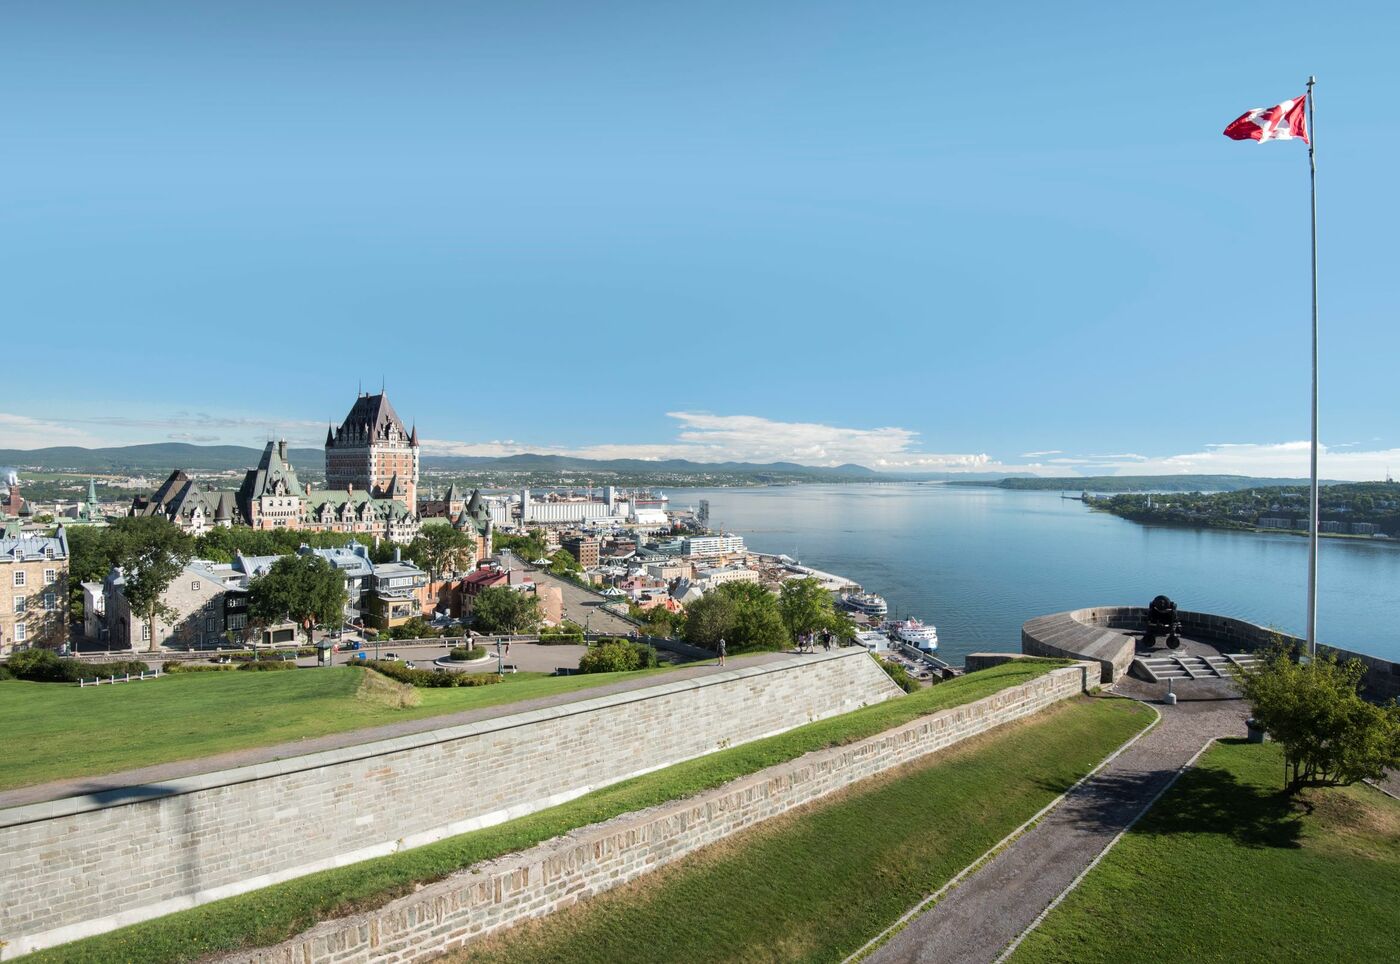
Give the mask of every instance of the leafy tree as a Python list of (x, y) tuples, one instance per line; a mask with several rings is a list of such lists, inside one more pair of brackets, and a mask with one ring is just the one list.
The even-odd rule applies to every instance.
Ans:
[(510, 635), (532, 633), (538, 628), (540, 618), (538, 599), (531, 593), (520, 592), (505, 586), (495, 586), (483, 590), (474, 598), (471, 613), (474, 626), (481, 632), (491, 635)]
[(719, 639), (724, 638), (730, 652), (761, 649), (781, 649), (787, 641), (787, 634), (776, 596), (757, 583), (731, 582), (712, 590), (690, 605), (686, 614), (684, 635), (687, 642), (710, 649), (716, 648)]
[(449, 525), (431, 525), (424, 527), (420, 535), (413, 540), (405, 554), (429, 574), (431, 591), (445, 574), (469, 568), (475, 559), (476, 541)]
[(548, 556), (550, 560), (550, 572), (556, 575), (574, 575), (582, 572), (582, 567), (572, 554), (565, 550), (561, 549)]
[(252, 580), (249, 586), (248, 610), (250, 622), (260, 626), (273, 625), (285, 619), (295, 622), (306, 634), (307, 642), (311, 642), (312, 629), (318, 623), (340, 624), (347, 598), (343, 575), (330, 563), (318, 555), (292, 555), (278, 558), (267, 573)]
[(910, 676), (905, 667), (897, 663), (886, 660), (878, 656), (873, 657), (880, 666), (890, 677), (892, 681), (907, 693), (912, 693), (918, 690), (920, 686), (917, 680)]
[(546, 540), (543, 530), (534, 529), (523, 535), (497, 532), (493, 535), (493, 548), (498, 552), (508, 549), (516, 556), (528, 561), (548, 556)]
[(823, 588), (819, 580), (808, 577), (784, 582), (779, 592), (779, 607), (790, 638), (794, 639), (803, 634), (833, 629), (836, 619), (831, 594)]
[(193, 542), (190, 537), (169, 521), (160, 516), (122, 518), (109, 529), (108, 537), (111, 541), (108, 549), (124, 576), (123, 593), (131, 609), (150, 630), (149, 651), (156, 651), (156, 623), (159, 618), (171, 621), (178, 615), (161, 597), (190, 560), (193, 550)]
[(1393, 701), (1382, 707), (1367, 702), (1358, 695), (1365, 666), (1356, 658), (1340, 664), (1333, 653), (1320, 654), (1305, 665), (1296, 660), (1293, 648), (1279, 645), (1267, 653), (1258, 667), (1237, 674), (1245, 698), (1249, 701), (1255, 721), (1283, 748), (1285, 759), (1285, 785), (1292, 793), (1308, 785), (1347, 785), (1362, 779), (1381, 779), (1387, 770), (1400, 767), (1400, 707)]

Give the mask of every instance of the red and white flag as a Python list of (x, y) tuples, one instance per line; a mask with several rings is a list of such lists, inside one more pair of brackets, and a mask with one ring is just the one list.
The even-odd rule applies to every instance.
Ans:
[(1276, 140), (1300, 139), (1309, 143), (1306, 113), (1306, 96), (1283, 101), (1274, 107), (1252, 109), (1231, 123), (1223, 132), (1225, 136), (1235, 140), (1251, 139), (1261, 142)]

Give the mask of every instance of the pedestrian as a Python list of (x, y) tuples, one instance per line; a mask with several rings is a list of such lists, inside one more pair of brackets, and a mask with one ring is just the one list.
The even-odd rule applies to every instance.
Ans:
[(724, 666), (726, 662), (727, 647), (726, 641), (721, 637), (718, 642), (717, 646), (718, 660), (718, 665)]
[(826, 630), (823, 634), (824, 649), (828, 652), (830, 652), (832, 648), (832, 639), (833, 635), (830, 630)]

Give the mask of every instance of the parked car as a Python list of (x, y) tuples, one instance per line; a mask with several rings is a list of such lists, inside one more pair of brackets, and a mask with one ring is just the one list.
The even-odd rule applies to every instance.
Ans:
[(382, 658), (386, 660), (397, 661), (399, 658), (398, 654), (393, 652), (385, 652)]

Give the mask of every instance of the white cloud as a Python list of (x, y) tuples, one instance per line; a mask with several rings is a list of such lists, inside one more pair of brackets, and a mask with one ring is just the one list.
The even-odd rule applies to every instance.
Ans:
[(0, 412), (0, 448), (39, 448), (63, 445), (99, 447), (147, 443), (162, 440), (209, 444), (219, 443), (258, 446), (272, 438), (285, 438), (294, 445), (320, 445), (324, 438), (325, 423), (311, 420), (268, 419), (244, 416), (223, 416), (202, 412), (177, 411), (168, 415), (146, 416), (107, 415), (78, 418), (37, 418)]
[[(1306, 478), (1309, 474), (1309, 441), (1290, 441), (1279, 443), (1214, 443), (1203, 446), (1199, 451), (1164, 456), (1122, 455), (1090, 456), (1050, 460), (1057, 464), (1074, 466), (1077, 475), (1143, 475), (1226, 474), (1266, 477)], [(1331, 447), (1320, 445), (1319, 476), (1328, 479), (1357, 481), (1383, 479), (1392, 465), (1400, 468), (1400, 449), (1355, 450), (1345, 445)]]
[(1032, 459), (1042, 458), (1048, 456), (1063, 454), (1061, 450), (1048, 450), (1022, 453), (1020, 457)]
[(0, 412), (0, 447), (24, 449), (68, 445), (90, 447), (103, 444), (97, 437), (72, 426), (53, 421)]

